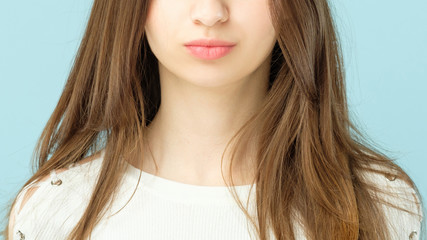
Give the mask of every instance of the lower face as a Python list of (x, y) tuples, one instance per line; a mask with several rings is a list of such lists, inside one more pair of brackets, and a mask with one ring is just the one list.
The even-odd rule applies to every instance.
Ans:
[[(161, 76), (168, 76), (200, 86), (207, 87), (217, 87), (226, 85), (249, 78), (257, 71), (263, 71), (270, 66), (271, 55), (276, 39), (275, 33), (270, 16), (267, 0), (152, 0), (150, 5), (145, 28), (145, 33), (150, 47), (159, 62), (159, 71)], [(222, 48), (207, 48), (187, 47), (185, 43), (202, 38), (214, 38), (234, 43), (234, 47)], [(207, 23), (219, 12), (226, 16), (226, 21), (210, 22), (208, 27)]]

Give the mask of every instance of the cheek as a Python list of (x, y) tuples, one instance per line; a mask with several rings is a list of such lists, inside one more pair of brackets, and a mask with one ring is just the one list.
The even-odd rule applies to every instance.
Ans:
[(252, 22), (254, 27), (254, 31), (258, 32), (260, 36), (265, 36), (266, 38), (270, 37), (274, 37), (274, 32), (275, 32), (270, 16), (269, 10), (267, 6), (263, 6), (264, 8), (262, 12), (261, 10), (258, 14), (254, 15), (254, 21)]
[(249, 37), (246, 39), (251, 39), (257, 42), (271, 42), (275, 37), (275, 31), (273, 27), (268, 6), (268, 2), (263, 0), (263, 1), (254, 2), (254, 4), (249, 6), (242, 10), (241, 10), (238, 18), (241, 26), (244, 26), (246, 33)]
[(163, 49), (168, 46), (168, 41), (172, 39), (175, 34), (176, 29), (178, 29), (176, 25), (178, 21), (175, 20), (179, 18), (176, 4), (174, 0), (158, 0), (153, 2), (148, 13), (145, 28), (147, 35), (148, 40), (154, 45), (161, 45)]
[(254, 35), (254, 39), (265, 40), (269, 40), (275, 36), (275, 31), (271, 22), (267, 19), (269, 16), (264, 16), (267, 18), (261, 18), (257, 21), (252, 22), (251, 27), (252, 28), (250, 28)]

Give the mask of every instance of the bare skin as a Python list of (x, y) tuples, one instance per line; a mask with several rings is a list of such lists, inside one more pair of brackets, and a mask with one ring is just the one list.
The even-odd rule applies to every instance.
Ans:
[[(177, 181), (197, 185), (210, 185), (214, 186), (225, 185), (221, 175), (221, 156), (228, 141), (241, 126), (259, 106), (266, 94), (270, 68), (271, 52), (276, 41), (274, 29), (270, 20), (267, 0), (242, 2), (235, 1), (193, 0), (180, 1), (170, 0), (157, 0), (152, 3), (145, 28), (148, 41), (153, 52), (159, 61), (159, 68), (161, 88), (161, 106), (148, 131), (148, 140), (155, 160), (159, 168), (158, 176)], [(236, 45), (230, 54), (215, 60), (201, 60), (189, 54), (183, 45), (186, 42), (200, 38), (214, 38), (235, 42)], [(155, 174), (155, 168), (152, 161), (141, 162), (137, 157), (132, 164), (150, 173)], [(144, 159), (153, 159), (148, 151), (144, 151)], [(230, 157), (225, 155), (224, 164), (228, 163)], [(241, 180), (240, 184), (249, 184)]]

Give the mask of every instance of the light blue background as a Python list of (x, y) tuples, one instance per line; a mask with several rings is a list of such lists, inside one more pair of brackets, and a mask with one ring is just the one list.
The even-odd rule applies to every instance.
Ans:
[[(405, 2), (393, 0), (361, 0), (357, 1), (345, 0), (335, 0), (336, 20), (340, 30), (347, 73), (347, 84), (351, 111), (361, 128), (380, 146), (391, 151), (392, 156), (398, 158), (398, 162), (416, 182), (423, 197), (427, 197), (427, 174), (426, 169), (427, 137), (427, 26), (427, 0), (414, 0)], [(0, 183), (0, 208), (4, 206), (31, 175), (30, 159), (35, 143), (54, 108), (58, 100), (68, 74), (85, 26), (91, 6), (91, 1), (85, 0), (60, 1), (54, 0), (35, 1), (26, 0), (22, 1), (0, 1)], [(4, 212), (0, 212), (0, 217), (4, 217)]]

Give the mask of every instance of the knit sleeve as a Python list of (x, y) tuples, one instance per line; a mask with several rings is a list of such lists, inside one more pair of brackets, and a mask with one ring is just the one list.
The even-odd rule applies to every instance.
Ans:
[[(24, 236), (21, 236), (22, 234), (18, 228), (17, 230), (17, 220), (22, 214), (22, 207), (28, 204), (29, 200), (34, 199), (33, 197), (36, 192), (36, 196), (40, 191), (39, 190), (44, 184), (45, 186), (45, 181), (41, 181), (37, 182), (35, 180), (29, 184), (22, 189), (18, 194), (16, 198), (16, 202), (11, 212), (10, 220), (9, 225), (9, 239), (24, 239)], [(26, 199), (26, 201), (24, 204), (24, 199)]]
[[(28, 185), (18, 194), (13, 212), (14, 219), (14, 223), (12, 227), (13, 240), (28, 239), (65, 239), (81, 217), (85, 210), (92, 193), (94, 184), (96, 183), (98, 167), (89, 168), (87, 163), (83, 165), (71, 168), (63, 172), (51, 171), (50, 178), (40, 182), (34, 182)], [(34, 187), (38, 187), (37, 188), (23, 206), (22, 202), (28, 190)], [(93, 165), (99, 165), (97, 162)]]
[(391, 190), (394, 196), (384, 196), (391, 203), (402, 208), (401, 210), (394, 207), (384, 205), (383, 208), (387, 217), (391, 235), (395, 239), (405, 239), (416, 240), (420, 239), (421, 229), (421, 224), (423, 217), (422, 209), (420, 203), (420, 198), (417, 194), (414, 188), (410, 187), (407, 183), (400, 179), (392, 177), (392, 178), (386, 180), (387, 189)]
[(375, 185), (379, 186), (390, 194), (378, 193), (377, 194), (381, 199), (390, 204), (381, 203), (381, 207), (384, 212), (391, 239), (392, 240), (399, 240), (403, 239), (416, 240), (420, 240), (421, 226), (423, 215), (420, 199), (414, 188), (410, 186), (404, 181), (393, 175), (385, 176), (381, 174), (373, 174), (369, 176)]

